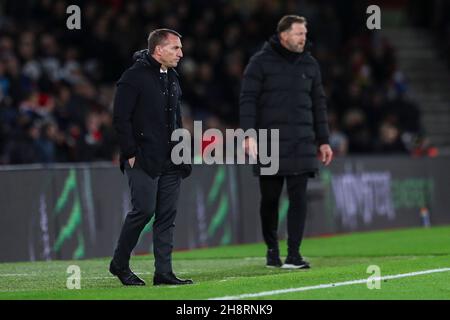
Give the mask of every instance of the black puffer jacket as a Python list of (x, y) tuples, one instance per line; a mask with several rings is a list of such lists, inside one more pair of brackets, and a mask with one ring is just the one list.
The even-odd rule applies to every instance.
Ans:
[[(250, 60), (244, 72), (240, 97), (240, 123), (243, 130), (252, 129), (279, 129), (279, 170), (277, 175), (292, 175), (306, 173), (313, 175), (318, 171), (318, 161), (317, 156), (318, 146), (328, 143), (329, 132), (328, 127), (326, 105), (326, 99), (321, 80), (321, 74), (319, 65), (309, 52), (295, 53), (286, 49), (280, 44), (278, 36), (274, 35)], [(255, 168), (255, 173), (260, 174), (260, 163)]]
[[(113, 121), (118, 137), (121, 154), (121, 170), (124, 171), (124, 161), (135, 156), (137, 164), (153, 178), (161, 174), (165, 162), (169, 159), (172, 146), (171, 133), (174, 129), (182, 127), (180, 104), (182, 94), (178, 79), (178, 73), (172, 68), (168, 69), (169, 90), (167, 96), (165, 92), (164, 82), (160, 79), (160, 64), (148, 54), (148, 50), (142, 50), (135, 53), (133, 57), (135, 63), (123, 73), (117, 84), (117, 88), (114, 100), (114, 108)], [(182, 163), (179, 167), (183, 177), (187, 177), (191, 171), (191, 165)]]

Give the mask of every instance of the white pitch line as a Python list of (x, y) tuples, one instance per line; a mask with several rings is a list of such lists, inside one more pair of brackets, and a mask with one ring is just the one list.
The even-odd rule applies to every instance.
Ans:
[[(324, 284), (303, 287), (284, 289), (277, 290), (267, 291), (256, 293), (244, 294), (233, 296), (227, 296), (215, 298), (211, 298), (207, 300), (235, 300), (275, 295), (287, 293), (304, 291), (342, 286), (357, 284), (367, 283), (368, 279), (358, 279), (360, 280), (355, 280), (343, 282)], [(439, 269), (434, 269), (408, 273), (403, 274), (391, 275), (387, 276), (370, 278), (371, 282), (378, 280), (382, 281), (383, 280), (394, 279), (417, 276), (420, 275), (450, 271), (450, 268), (443, 268)]]

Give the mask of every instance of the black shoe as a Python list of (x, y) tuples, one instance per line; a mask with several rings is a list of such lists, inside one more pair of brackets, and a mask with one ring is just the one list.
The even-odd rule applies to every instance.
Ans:
[(309, 262), (305, 261), (300, 255), (296, 256), (288, 256), (285, 261), (281, 268), (286, 269), (309, 269), (310, 267)]
[(269, 249), (267, 250), (266, 259), (266, 267), (272, 268), (281, 267), (282, 265), (282, 263), (279, 254), (279, 250), (275, 249)]
[(156, 285), (160, 285), (164, 284), (171, 285), (178, 285), (193, 284), (193, 281), (189, 279), (184, 280), (182, 279), (177, 278), (173, 272), (170, 272), (166, 273), (155, 273), (153, 280), (153, 284)]
[(109, 270), (113, 275), (117, 276), (122, 283), (123, 285), (130, 286), (144, 286), (145, 282), (132, 272), (129, 267), (123, 268), (118, 267), (114, 261), (111, 261), (110, 265)]

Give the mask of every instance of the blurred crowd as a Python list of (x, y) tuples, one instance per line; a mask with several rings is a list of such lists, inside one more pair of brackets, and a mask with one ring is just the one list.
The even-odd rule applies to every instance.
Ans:
[[(308, 27), (313, 53), (321, 65), (324, 84), (328, 98), (332, 146), (337, 155), (364, 153), (411, 153), (421, 131), (420, 116), (417, 106), (407, 99), (407, 84), (401, 71), (397, 67), (395, 53), (390, 44), (376, 32), (369, 32), (365, 27), (365, 9), (368, 5), (361, 1), (274, 1), (270, 0), (222, 1), (193, 0), (189, 1), (147, 0), (133, 1), (112, 0), (82, 1), (46, 0), (36, 1), (13, 1), (5, 0), (0, 6), (0, 164), (102, 161), (118, 161), (118, 146), (112, 124), (112, 103), (116, 81), (127, 67), (131, 65), (133, 52), (146, 47), (146, 39), (151, 30), (162, 27), (175, 29), (182, 34), (184, 58), (178, 67), (183, 91), (183, 114), (185, 126), (192, 130), (194, 120), (202, 120), (205, 127), (222, 129), (238, 127), (238, 104), (241, 76), (250, 56), (272, 35), (281, 16), (288, 13), (304, 15), (308, 20)], [(66, 7), (71, 4), (78, 4), (82, 10), (81, 30), (67, 30), (66, 25)]]
[(429, 29), (434, 37), (434, 43), (440, 50), (443, 59), (445, 59), (450, 67), (450, 2), (445, 0), (432, 0), (428, 1), (414, 0), (410, 0), (409, 11), (409, 15), (414, 26), (416, 27)]

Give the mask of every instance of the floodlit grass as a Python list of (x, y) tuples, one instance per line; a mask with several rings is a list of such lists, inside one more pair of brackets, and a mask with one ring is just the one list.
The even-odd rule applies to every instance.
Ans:
[[(153, 260), (152, 256), (134, 256), (131, 262), (132, 269), (148, 283), (146, 287), (123, 287), (117, 279), (108, 273), (109, 258), (74, 261), (62, 261), (23, 263), (0, 263), (0, 299), (167, 299), (176, 300), (205, 299), (303, 287), (365, 279), (371, 275), (366, 272), (369, 265), (376, 265), (380, 267), (382, 277), (392, 275), (442, 268), (450, 268), (450, 226), (425, 229), (411, 229), (350, 234), (324, 238), (305, 239), (302, 248), (303, 254), (312, 265), (311, 270), (297, 270), (269, 269), (265, 267), (265, 248), (263, 244), (229, 246), (174, 253), (173, 262), (175, 273), (182, 278), (192, 278), (196, 284), (188, 286), (152, 286)], [(278, 294), (269, 294), (256, 299), (450, 299), (450, 271), (381, 281), (381, 289), (368, 290), (366, 283)], [(66, 282), (69, 275), (66, 271), (69, 265), (78, 265), (81, 269), (81, 290), (70, 290), (66, 288)], [(285, 249), (285, 243), (281, 243), (280, 247)]]

